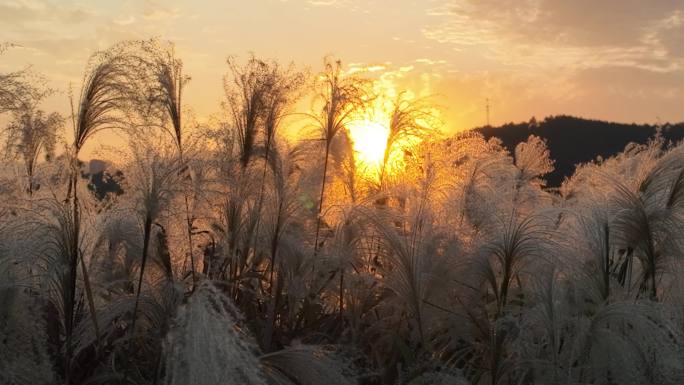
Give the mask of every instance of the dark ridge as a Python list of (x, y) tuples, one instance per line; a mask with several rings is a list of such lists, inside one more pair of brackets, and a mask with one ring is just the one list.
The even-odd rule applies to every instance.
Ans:
[[(655, 136), (657, 129), (656, 125), (627, 124), (585, 119), (563, 115), (547, 117), (539, 123), (534, 117), (529, 122), (519, 123), (510, 123), (495, 127), (489, 126), (474, 128), (486, 138), (497, 137), (502, 140), (504, 146), (512, 152), (518, 143), (525, 141), (531, 134), (546, 139), (552, 157), (555, 161), (555, 170), (549, 174), (545, 178), (549, 187), (558, 187), (566, 177), (570, 177), (574, 173), (576, 165), (594, 160), (599, 156), (606, 158), (613, 156), (624, 150), (625, 146), (631, 142), (644, 143)], [(684, 139), (684, 123), (671, 124), (667, 123), (661, 127), (663, 137), (668, 141), (677, 142)]]

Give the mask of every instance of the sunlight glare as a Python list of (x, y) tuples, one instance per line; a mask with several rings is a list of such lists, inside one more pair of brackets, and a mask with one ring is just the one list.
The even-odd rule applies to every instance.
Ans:
[(384, 157), (385, 150), (389, 129), (380, 123), (369, 120), (362, 120), (351, 124), (348, 128), (350, 136), (353, 142), (353, 148), (357, 155), (357, 159), (367, 167), (376, 169), (380, 167)]

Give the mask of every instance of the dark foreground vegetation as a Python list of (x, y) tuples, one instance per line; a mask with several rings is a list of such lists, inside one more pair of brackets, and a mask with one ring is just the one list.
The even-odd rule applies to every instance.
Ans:
[[(545, 188), (544, 177), (555, 169), (545, 140), (533, 135), (508, 150), (500, 140), (472, 132), (448, 138), (438, 137), (429, 103), (400, 94), (389, 102), (387, 150), (378, 170), (363, 169), (351, 147), (347, 124), (374, 99), (369, 81), (343, 73), (340, 63), (329, 60), (315, 77), (266, 59), (228, 60), (224, 118), (201, 126), (184, 107), (184, 89), (189, 79), (170, 45), (154, 42), (126, 42), (91, 57), (80, 92), (72, 96), (73, 116), (66, 118), (39, 110), (45, 92), (22, 71), (0, 75), (0, 111), (10, 118), (0, 206), (0, 384), (596, 384), (684, 384), (684, 148), (655, 133), (645, 144), (632, 144), (613, 157), (582, 165), (554, 192)], [(128, 140), (115, 159), (124, 193), (114, 191), (99, 199), (83, 180), (79, 154), (92, 137), (115, 132)], [(280, 133), (293, 115), (308, 123), (299, 140), (285, 140)], [(296, 100), (314, 93), (310, 112), (294, 111)]]

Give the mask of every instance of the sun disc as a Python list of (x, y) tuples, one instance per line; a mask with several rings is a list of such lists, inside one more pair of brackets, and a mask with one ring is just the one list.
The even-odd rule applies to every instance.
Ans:
[(364, 163), (366, 166), (375, 167), (379, 167), (383, 161), (388, 134), (388, 129), (383, 125), (376, 122), (364, 120), (349, 126), (348, 129), (353, 142), (353, 148), (357, 155), (357, 159)]

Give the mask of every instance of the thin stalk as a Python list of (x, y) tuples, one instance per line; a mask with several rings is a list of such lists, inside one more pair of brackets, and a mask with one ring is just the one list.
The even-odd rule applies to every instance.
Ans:
[(186, 216), (187, 238), (189, 250), (189, 254), (191, 263), (191, 271), (193, 286), (193, 291), (196, 284), (195, 263), (193, 249), (194, 248), (192, 236), (192, 225), (193, 221), (190, 214), (189, 202), (188, 195), (187, 191), (184, 191), (185, 212)]
[(101, 336), (98, 324), (97, 317), (95, 309), (94, 298), (92, 293), (92, 289), (89, 276), (85, 262), (83, 258), (83, 254), (79, 253), (80, 257), (80, 261), (82, 269), (82, 273), (84, 280), (84, 285), (93, 324), (97, 340), (99, 345), (101, 340)]
[(69, 261), (68, 289), (67, 297), (65, 303), (65, 319), (66, 349), (65, 382), (67, 385), (71, 384), (70, 368), (73, 357), (73, 343), (74, 317), (74, 309), (76, 293), (76, 285), (78, 256), (79, 234), (79, 220), (78, 199), (76, 189), (78, 175), (76, 166), (77, 158), (75, 158), (70, 183), (71, 191), (73, 195), (72, 206), (73, 234), (71, 234), (72, 238), (71, 253)]
[(389, 161), (390, 147), (391, 146), (390, 139), (388, 138), (384, 152), (383, 159), (381, 166), (379, 181), (380, 189), (383, 190), (384, 188), (384, 180), (386, 172), (386, 168)]
[(274, 231), (274, 235), (271, 241), (271, 264), (269, 274), (269, 286), (270, 294), (272, 294), (272, 290), (274, 270), (276, 260), (276, 256), (278, 245), (278, 240), (281, 227), (281, 217), (280, 212), (282, 212), (283, 201), (281, 200), (279, 204), (279, 214), (277, 217)]
[(319, 200), (318, 214), (317, 216), (316, 231), (314, 247), (314, 258), (317, 254), (318, 250), (318, 244), (320, 229), (322, 208), (323, 206), (324, 194), (326, 183), (329, 154), (330, 147), (327, 143), (325, 152), (324, 163), (323, 178)]
[[(176, 139), (179, 151), (180, 160), (182, 165), (185, 165), (181, 131), (182, 103), (182, 90), (183, 86), (182, 79), (182, 68), (179, 68), (176, 82), (178, 83), (176, 97), (177, 101), (175, 109), (176, 109), (177, 120), (174, 120)], [(190, 214), (190, 209), (188, 193), (187, 189), (183, 189), (186, 221), (187, 239), (191, 264), (192, 284), (193, 282), (192, 289), (193, 291), (196, 284), (196, 278), (194, 254), (194, 248), (192, 236), (192, 226), (193, 220)]]
[(610, 247), (609, 240), (610, 242), (609, 233), (609, 227), (606, 222), (604, 225), (604, 248), (605, 248), (603, 276), (604, 284), (603, 293), (604, 297), (604, 301), (608, 301), (610, 294)]
[[(131, 328), (131, 334), (135, 333), (135, 326), (137, 318), (137, 311), (138, 309), (142, 283), (143, 278), (148, 254), (148, 249), (152, 222), (152, 218), (149, 212), (146, 215), (144, 226), (144, 232), (143, 245), (141, 265), (136, 296), (133, 312)], [(131, 336), (129, 348), (132, 347), (133, 339)]]
[[(273, 285), (274, 267), (278, 250), (279, 242), (278, 243), (281, 224), (281, 216), (278, 214), (274, 234), (271, 240), (271, 246), (270, 250), (271, 254), (271, 263), (269, 275), (269, 289), (272, 300), (268, 309), (267, 330), (265, 334), (264, 347), (266, 351), (270, 351), (276, 322), (277, 314), (283, 287), (282, 278), (282, 274), (278, 274), (275, 292), (273, 290)], [(283, 202), (281, 201), (279, 205), (279, 209), (282, 209)]]
[[(265, 181), (268, 165), (271, 142), (269, 138), (266, 144), (264, 165), (262, 173), (261, 184), (257, 205), (256, 220), (255, 226), (253, 248), (255, 257), (257, 253), (257, 244), (260, 225), (260, 218), (262, 209), (264, 192), (265, 192)], [(272, 274), (273, 266), (274, 256), (271, 254), (271, 272)]]
[(339, 310), (340, 326), (344, 327), (343, 323), (343, 319), (344, 299), (344, 268), (343, 265), (340, 269), (340, 276), (339, 297)]

